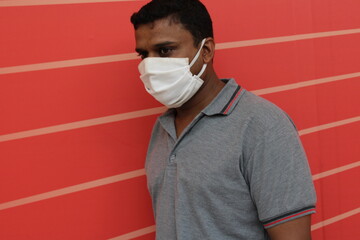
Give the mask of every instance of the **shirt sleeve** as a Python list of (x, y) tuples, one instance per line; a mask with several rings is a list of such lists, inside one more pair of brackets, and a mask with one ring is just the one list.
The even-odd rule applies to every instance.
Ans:
[(285, 113), (279, 115), (275, 120), (268, 120), (266, 125), (256, 139), (250, 155), (246, 162), (245, 171), (244, 175), (248, 182), (251, 195), (258, 211), (259, 218), (265, 228), (270, 228), (279, 224), (310, 214), (315, 213), (316, 196), (307, 159), (296, 129), (291, 120)]

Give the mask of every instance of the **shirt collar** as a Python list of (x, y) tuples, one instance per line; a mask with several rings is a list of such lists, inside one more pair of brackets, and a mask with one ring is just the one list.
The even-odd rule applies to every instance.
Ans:
[(239, 100), (243, 92), (243, 89), (238, 85), (234, 79), (222, 79), (220, 80), (226, 83), (226, 84), (220, 92), (213, 100), (202, 112), (206, 115), (210, 116), (219, 114), (222, 115), (229, 115), (232, 111)]
[[(243, 92), (244, 92), (242, 88), (238, 85), (234, 79), (222, 79), (220, 80), (226, 83), (226, 84), (216, 97), (212, 101), (212, 102), (200, 112), (208, 116), (217, 115), (229, 115), (232, 111), (238, 102)], [(176, 140), (176, 131), (174, 126), (175, 114), (175, 109), (169, 109), (159, 117), (159, 121), (165, 130)]]

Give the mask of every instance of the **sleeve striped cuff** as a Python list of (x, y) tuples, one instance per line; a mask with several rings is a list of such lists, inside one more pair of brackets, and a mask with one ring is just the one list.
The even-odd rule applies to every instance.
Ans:
[(310, 207), (303, 208), (295, 211), (289, 212), (280, 216), (267, 220), (262, 222), (265, 229), (270, 228), (282, 223), (307, 215), (312, 214), (316, 212), (314, 206), (308, 206)]

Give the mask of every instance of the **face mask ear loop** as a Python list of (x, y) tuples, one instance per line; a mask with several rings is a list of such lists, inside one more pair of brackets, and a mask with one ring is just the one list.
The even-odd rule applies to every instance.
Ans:
[(206, 39), (206, 38), (202, 40), (201, 45), (197, 53), (193, 59), (189, 66), (190, 66), (190, 69), (193, 65), (197, 60), (201, 52), (201, 50), (205, 43)]
[(197, 76), (198, 77), (200, 78), (201, 76), (204, 72), (206, 70), (207, 64), (204, 64), (201, 70)]

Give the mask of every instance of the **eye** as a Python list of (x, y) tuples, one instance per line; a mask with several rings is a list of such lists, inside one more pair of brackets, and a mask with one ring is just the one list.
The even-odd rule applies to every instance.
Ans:
[(167, 47), (163, 47), (159, 49), (159, 56), (162, 57), (166, 57), (170, 55), (173, 50), (173, 48)]

